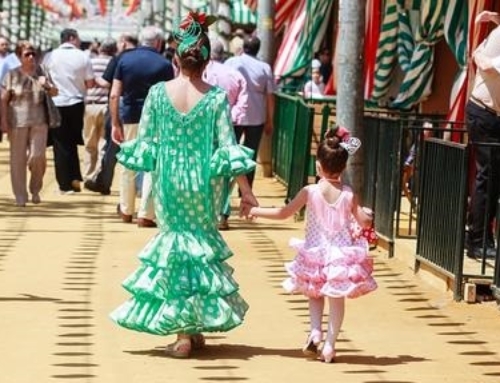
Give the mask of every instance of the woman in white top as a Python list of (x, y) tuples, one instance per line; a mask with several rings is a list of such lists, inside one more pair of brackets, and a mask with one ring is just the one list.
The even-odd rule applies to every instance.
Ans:
[(304, 98), (320, 98), (324, 96), (325, 86), (322, 80), (319, 68), (312, 68), (311, 74), (312, 78), (305, 84), (304, 89)]

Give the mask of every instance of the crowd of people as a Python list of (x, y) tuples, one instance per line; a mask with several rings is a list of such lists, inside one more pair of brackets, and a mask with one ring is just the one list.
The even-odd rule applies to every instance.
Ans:
[[(40, 193), (46, 166), (45, 150), (52, 145), (58, 193), (66, 195), (80, 192), (84, 189), (104, 195), (110, 195), (113, 181), (119, 143), (135, 138), (145, 99), (151, 86), (159, 82), (171, 80), (180, 73), (175, 53), (178, 44), (172, 32), (166, 39), (160, 29), (152, 26), (143, 28), (138, 35), (125, 33), (116, 41), (111, 37), (91, 44), (82, 43), (76, 30), (66, 29), (61, 32), (61, 45), (43, 54), (27, 41), (19, 41), (11, 54), (9, 40), (0, 36), (0, 64), (2, 79), (2, 134), (9, 137), (12, 187), (16, 205), (23, 207), (30, 201), (26, 184), (27, 173), (30, 172), (29, 189), (32, 203), (41, 203)], [(244, 144), (253, 150), (255, 160), (263, 132), (270, 133), (272, 120), (274, 83), (270, 66), (256, 57), (260, 47), (260, 39), (237, 29), (227, 51), (217, 37), (211, 40), (213, 56), (204, 76), (209, 83), (224, 88), (228, 93), (232, 107), (233, 123), (237, 126), (238, 138), (244, 139)], [(119, 216), (126, 224), (136, 220), (139, 227), (157, 227), (151, 196), (151, 181), (148, 172), (136, 172), (124, 168), (118, 176), (119, 199), (117, 210)], [(60, 126), (50, 130), (44, 99), (51, 98), (57, 107), (61, 118)], [(228, 178), (225, 183), (225, 203), (221, 213), (221, 229), (228, 229), (232, 180)], [(78, 158), (80, 145), (84, 146), (83, 159)], [(136, 210), (136, 199), (139, 195), (140, 201)], [(233, 54), (235, 60), (225, 60)], [(248, 177), (252, 184), (253, 173)]]
[[(239, 215), (251, 220), (260, 217), (282, 220), (307, 205), (308, 219), (304, 242), (292, 241), (298, 256), (286, 266), (289, 276), (283, 285), (288, 292), (304, 294), (309, 300), (311, 331), (303, 348), (304, 354), (331, 363), (336, 355), (335, 344), (343, 321), (345, 298), (355, 298), (373, 291), (377, 286), (371, 275), (373, 267), (366, 239), (356, 234), (354, 227), (371, 227), (372, 211), (362, 208), (352, 190), (343, 184), (342, 175), (349, 157), (358, 149), (361, 141), (350, 137), (345, 129), (329, 130), (318, 150), (317, 169), (321, 182), (304, 188), (287, 206), (279, 208), (261, 208), (252, 191), (258, 150), (263, 134), (272, 134), (275, 84), (271, 67), (259, 59), (260, 39), (237, 31), (228, 54), (220, 40), (208, 38), (208, 26), (214, 19), (191, 11), (172, 33), (166, 50), (163, 32), (156, 27), (145, 27), (138, 37), (124, 33), (117, 42), (108, 38), (88, 52), (82, 50), (78, 32), (72, 28), (61, 31), (61, 44), (42, 59), (28, 41), (19, 42), (13, 52), (19, 63), (2, 78), (1, 128), (9, 138), (11, 179), (16, 205), (25, 208), (31, 192), (31, 202), (39, 204), (46, 164), (46, 143), (52, 144), (58, 193), (66, 195), (81, 192), (82, 187), (105, 196), (110, 194), (116, 161), (121, 164), (117, 213), (125, 225), (136, 220), (138, 227), (157, 227), (158, 231), (139, 254), (141, 264), (122, 284), (132, 297), (110, 313), (112, 320), (125, 328), (157, 335), (177, 334), (177, 340), (165, 348), (170, 357), (185, 358), (205, 346), (204, 333), (229, 331), (242, 323), (248, 307), (226, 261), (232, 254), (219, 231), (229, 229), (229, 200), (233, 184), (238, 184), (240, 196)], [(47, 100), (53, 100), (60, 116), (60, 126), (50, 128)], [(325, 339), (321, 328), (325, 299), (329, 302), (329, 320)], [(78, 148), (85, 146), (82, 168)], [(26, 179), (27, 169), (32, 173), (28, 189)]]

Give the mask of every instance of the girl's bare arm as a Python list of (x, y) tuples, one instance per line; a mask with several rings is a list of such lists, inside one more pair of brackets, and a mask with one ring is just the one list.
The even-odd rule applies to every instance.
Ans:
[(352, 213), (358, 223), (362, 228), (366, 228), (370, 227), (373, 221), (373, 213), (370, 209), (362, 207), (359, 204), (358, 198), (355, 195), (353, 199), (353, 204)]
[(306, 204), (308, 192), (306, 188), (303, 188), (290, 203), (282, 207), (276, 208), (271, 208), (255, 207), (250, 210), (250, 216), (255, 217), (259, 217), (280, 220), (285, 219), (291, 216), (302, 208)]

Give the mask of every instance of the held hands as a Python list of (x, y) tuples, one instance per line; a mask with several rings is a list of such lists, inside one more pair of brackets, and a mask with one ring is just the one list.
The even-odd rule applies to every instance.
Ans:
[(243, 193), (241, 199), (240, 203), (239, 216), (247, 219), (251, 219), (253, 218), (250, 213), (252, 207), (260, 206), (257, 200), (253, 194), (251, 190), (249, 192)]

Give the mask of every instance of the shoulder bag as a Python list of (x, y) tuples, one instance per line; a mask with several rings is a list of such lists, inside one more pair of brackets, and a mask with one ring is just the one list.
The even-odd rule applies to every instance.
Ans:
[[(58, 128), (61, 124), (61, 116), (59, 111), (57, 107), (48, 92), (44, 86), (44, 105), (47, 121), (48, 127), (53, 129)], [(47, 70), (43, 70), (43, 74), (50, 83), (53, 84), (49, 73)]]

